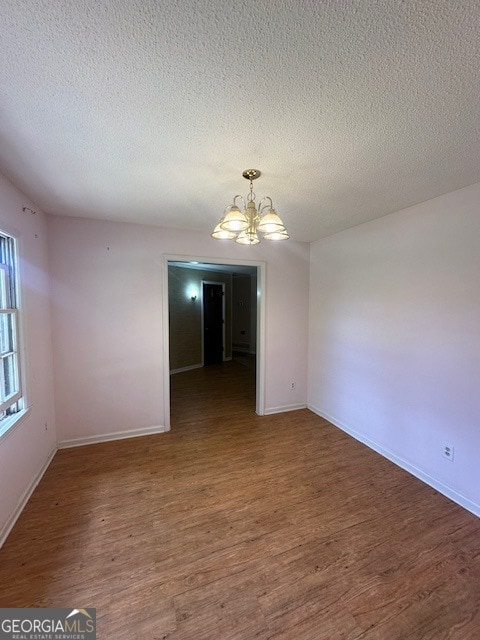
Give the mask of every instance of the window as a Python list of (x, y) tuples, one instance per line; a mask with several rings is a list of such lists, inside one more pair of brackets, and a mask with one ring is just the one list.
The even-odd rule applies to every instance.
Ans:
[(18, 339), (19, 332), (18, 309), (18, 291), (16, 261), (16, 242), (14, 238), (0, 232), (0, 434), (8, 428), (12, 422), (11, 417), (23, 410), (24, 406), (22, 396)]

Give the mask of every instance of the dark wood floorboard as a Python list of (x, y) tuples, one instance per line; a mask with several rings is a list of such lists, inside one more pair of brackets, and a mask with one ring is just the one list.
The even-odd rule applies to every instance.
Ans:
[(141, 640), (480, 640), (480, 520), (307, 410), (262, 417), (255, 415), (254, 369), (246, 362), (234, 361), (172, 376), (172, 431), (168, 433), (59, 451), (0, 552), (0, 606), (20, 607), (33, 606), (97, 607), (98, 639)]

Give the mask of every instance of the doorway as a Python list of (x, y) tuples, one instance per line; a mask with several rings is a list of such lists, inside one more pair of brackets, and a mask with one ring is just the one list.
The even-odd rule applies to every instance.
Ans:
[(203, 340), (203, 364), (208, 365), (218, 363), (223, 361), (225, 357), (225, 283), (213, 282), (202, 280), (202, 301), (203, 305), (202, 314)]
[[(255, 354), (249, 358), (256, 370), (255, 385), (255, 410), (258, 415), (264, 415), (265, 407), (265, 315), (264, 301), (265, 281), (265, 263), (239, 260), (217, 259), (167, 255), (163, 257), (163, 311), (164, 359), (164, 427), (170, 429), (170, 374), (201, 367), (208, 362), (228, 362), (232, 357), (232, 350), (244, 347), (245, 331), (241, 331), (241, 338), (232, 338), (232, 324), (233, 306), (231, 294), (220, 296), (220, 286), (225, 283), (226, 273), (233, 281), (233, 273), (253, 273), (251, 298), (255, 313), (250, 333), (255, 335)], [(170, 351), (171, 343), (170, 329), (173, 325), (178, 333), (187, 331), (190, 320), (196, 314), (201, 325), (201, 347), (194, 365), (183, 367), (179, 364), (179, 368), (171, 367)], [(207, 273), (195, 282), (194, 273), (184, 278), (183, 286), (174, 291), (169, 282), (169, 268), (178, 266), (199, 271), (207, 269)], [(223, 307), (223, 322), (214, 321), (216, 338), (205, 337), (205, 333), (212, 333), (211, 320), (207, 314), (206, 322), (203, 316), (203, 295), (214, 304), (214, 317), (220, 317), (219, 308)], [(175, 319), (174, 298), (184, 301), (184, 313)], [(213, 286), (203, 290), (204, 282)], [(204, 332), (205, 325), (209, 327), (209, 331)], [(218, 340), (221, 332), (223, 341)], [(210, 274), (215, 277), (207, 279)]]

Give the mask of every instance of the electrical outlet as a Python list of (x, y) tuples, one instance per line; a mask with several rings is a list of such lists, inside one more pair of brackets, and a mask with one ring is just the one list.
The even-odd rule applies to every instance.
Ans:
[(49, 430), (48, 429), (48, 424), (46, 420), (45, 422), (45, 431)]
[(290, 384), (290, 390), (295, 390), (296, 386), (296, 385), (295, 381), (291, 381)]
[(451, 461), (452, 463), (454, 460), (454, 445), (444, 444), (443, 447), (443, 451), (442, 453), (443, 457)]

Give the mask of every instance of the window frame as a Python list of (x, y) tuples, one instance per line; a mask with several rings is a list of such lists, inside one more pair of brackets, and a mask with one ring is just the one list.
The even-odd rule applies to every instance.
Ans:
[[(12, 427), (20, 422), (27, 412), (25, 397), (25, 383), (23, 375), (23, 364), (24, 358), (22, 334), (21, 302), (21, 292), (18, 267), (18, 237), (0, 227), (0, 321), (3, 325), (3, 337), (0, 341), (0, 438), (11, 431)], [(5, 374), (8, 370), (8, 366), (12, 368), (13, 386), (11, 393), (6, 393)], [(10, 318), (9, 327), (4, 320), (5, 316)], [(5, 366), (6, 361), (11, 363)]]

